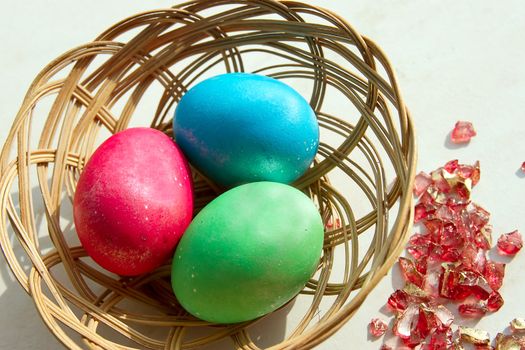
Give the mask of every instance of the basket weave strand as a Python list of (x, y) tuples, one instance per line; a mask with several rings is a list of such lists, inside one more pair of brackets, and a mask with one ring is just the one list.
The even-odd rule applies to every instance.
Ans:
[[(340, 17), (324, 9), (293, 1), (254, 0), (250, 1), (217, 1), (197, 0), (166, 9), (145, 12), (119, 22), (91, 42), (68, 51), (45, 67), (31, 85), (15, 119), (0, 156), (0, 177), (1, 200), (0, 245), (7, 261), (19, 283), (34, 300), (37, 310), (50, 331), (67, 347), (73, 349), (191, 349), (229, 338), (234, 349), (260, 349), (250, 333), (260, 320), (232, 325), (212, 325), (189, 316), (180, 306), (171, 291), (169, 280), (169, 263), (149, 274), (132, 278), (125, 278), (109, 274), (92, 263), (64, 221), (73, 221), (68, 215), (79, 174), (104, 135), (125, 129), (136, 115), (138, 103), (148, 100), (154, 104), (150, 126), (171, 134), (171, 117), (176, 104), (187, 89), (214, 72), (252, 72), (310, 86), (308, 99), (317, 116), (322, 133), (319, 150), (313, 166), (293, 185), (308, 194), (317, 205), (326, 225), (323, 255), (317, 272), (300, 294), (309, 304), (302, 317), (283, 340), (271, 345), (271, 349), (305, 349), (315, 347), (343, 326), (390, 268), (399, 254), (412, 221), (411, 192), (416, 156), (413, 128), (390, 62), (374, 41), (362, 36)], [(221, 191), (193, 168), (196, 212), (218, 195)], [(342, 179), (361, 195), (364, 211), (357, 209), (350, 190), (334, 178)], [(353, 106), (335, 111), (328, 106), (329, 96), (336, 92), (341, 98), (341, 105)], [(149, 93), (155, 84), (163, 90), (153, 101)], [(44, 103), (50, 103), (49, 112), (36, 113)], [(333, 275), (336, 268), (343, 270), (342, 277)]]

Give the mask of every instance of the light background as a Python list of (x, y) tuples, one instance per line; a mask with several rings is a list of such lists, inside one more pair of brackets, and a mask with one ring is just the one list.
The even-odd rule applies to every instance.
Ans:
[[(525, 157), (525, 44), (525, 2), (521, 0), (490, 1), (486, 0), (432, 0), (428, 1), (406, 0), (325, 0), (307, 2), (331, 9), (348, 20), (359, 32), (373, 39), (383, 48), (395, 66), (404, 98), (412, 113), (418, 136), (419, 170), (431, 170), (451, 159), (457, 158), (466, 164), (481, 160), (482, 178), (474, 193), (474, 200), (491, 211), (495, 236), (517, 228), (525, 231), (524, 201), (525, 195), (525, 178), (518, 170)], [(63, 0), (45, 1), (24, 1), (0, 0), (0, 139), (3, 143), (28, 86), (41, 68), (64, 51), (90, 40), (112, 24), (123, 18), (145, 10), (171, 6), (172, 1), (152, 1), (124, 0), (77, 2)], [(31, 300), (15, 282), (2, 259), (0, 266), (0, 349), (55, 349), (61, 347), (41, 321)], [(381, 342), (368, 340), (366, 326), (371, 317), (386, 317), (380, 311), (392, 289), (392, 278), (389, 274), (370, 295), (355, 317), (318, 349), (378, 349)], [(477, 326), (489, 330), (492, 336), (506, 327), (512, 318), (525, 315), (524, 279), (525, 275), (525, 253), (521, 252), (507, 267), (505, 283), (501, 291), (506, 303), (500, 312), (483, 319)], [(457, 119), (471, 120), (479, 135), (466, 147), (454, 147), (446, 142), (446, 137)]]

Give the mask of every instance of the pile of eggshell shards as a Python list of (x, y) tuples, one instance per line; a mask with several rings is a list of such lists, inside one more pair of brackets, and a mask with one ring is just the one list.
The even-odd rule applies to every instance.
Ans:
[[(391, 331), (400, 341), (401, 347), (430, 350), (447, 349), (462, 349), (467, 344), (478, 349), (493, 349), (489, 335), (486, 331), (462, 326), (454, 317), (453, 308), (457, 308), (457, 313), (463, 318), (479, 318), (499, 310), (503, 305), (504, 301), (499, 291), (503, 283), (505, 274), (505, 264), (490, 259), (487, 254), (492, 247), (492, 229), (489, 212), (471, 200), (471, 192), (481, 178), (479, 161), (472, 165), (461, 164), (455, 159), (428, 174), (421, 171), (415, 178), (414, 194), (417, 198), (414, 219), (418, 232), (411, 236), (407, 245), (407, 257), (400, 257), (398, 265), (405, 283), (404, 288), (397, 290), (388, 297), (387, 306), (395, 317)], [(499, 333), (495, 339), (495, 350), (525, 349), (525, 320), (516, 317), (510, 324), (511, 334)], [(497, 251), (500, 255), (513, 256), (519, 252), (523, 244), (521, 234), (517, 230), (501, 235), (497, 241)], [(451, 134), (451, 141), (457, 143), (467, 142), (476, 134), (469, 122), (458, 122)], [(372, 337), (380, 337), (388, 331), (388, 324), (375, 317), (369, 324), (369, 331)], [(393, 349), (388, 345), (383, 344), (381, 350)]]

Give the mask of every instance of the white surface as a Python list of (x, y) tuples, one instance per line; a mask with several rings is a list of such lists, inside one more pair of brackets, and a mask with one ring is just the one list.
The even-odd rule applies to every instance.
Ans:
[[(525, 32), (525, 3), (521, 0), (509, 1), (472, 0), (468, 1), (443, 0), (437, 1), (395, 0), (322, 0), (314, 3), (331, 9), (347, 19), (358, 31), (375, 40), (387, 53), (397, 70), (400, 86), (417, 128), (419, 144), (419, 170), (431, 170), (453, 158), (469, 163), (479, 159), (482, 166), (482, 179), (474, 194), (474, 200), (491, 211), (495, 235), (518, 228), (525, 232), (524, 202), (525, 194), (525, 178), (517, 171), (525, 156), (525, 122), (525, 44), (522, 37)], [(3, 144), (9, 128), (29, 84), (43, 66), (66, 50), (91, 39), (114, 22), (138, 12), (171, 5), (172, 1), (95, 0), (83, 3), (60, 0), (50, 2), (2, 0), (0, 36), (2, 44), (0, 56), (0, 140)], [(0, 264), (0, 349), (55, 349), (60, 346), (41, 321), (31, 300), (16, 283), (1, 259)], [(389, 274), (373, 292), (353, 319), (318, 349), (378, 349), (381, 342), (368, 340), (366, 326), (371, 317), (386, 317), (380, 311), (392, 289), (392, 280)], [(506, 304), (501, 311), (480, 321), (478, 326), (489, 330), (492, 336), (507, 327), (509, 320), (517, 316), (525, 316), (525, 302), (522, 289), (525, 267), (525, 252), (521, 252), (507, 267), (507, 276), (502, 292)], [(471, 120), (479, 134), (467, 147), (454, 148), (444, 144), (447, 135), (457, 119)]]

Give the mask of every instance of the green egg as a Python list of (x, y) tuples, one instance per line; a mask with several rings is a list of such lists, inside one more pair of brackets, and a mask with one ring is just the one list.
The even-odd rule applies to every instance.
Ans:
[(305, 285), (316, 269), (322, 252), (323, 240), (323, 224), (317, 209), (311, 200), (300, 191), (288, 185), (271, 182), (255, 182), (236, 187), (222, 194), (206, 206), (194, 219), (183, 236), (175, 252), (172, 268), (172, 286), (177, 299), (189, 313), (200, 319), (217, 323), (235, 323), (254, 319), (275, 310), (293, 298)]

